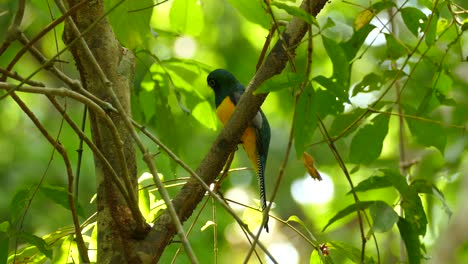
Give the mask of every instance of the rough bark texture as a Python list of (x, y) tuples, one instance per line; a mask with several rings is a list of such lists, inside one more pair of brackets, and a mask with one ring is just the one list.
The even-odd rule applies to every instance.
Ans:
[[(113, 183), (112, 179), (99, 161), (95, 159), (96, 164), (98, 219), (98, 263), (128, 263), (128, 260), (133, 258), (133, 254), (127, 244), (131, 240), (133, 221), (130, 211), (122, 196)], [(127, 112), (130, 113), (130, 90), (133, 79), (134, 58), (132, 53), (121, 47), (115, 36), (109, 23), (104, 18), (90, 31), (86, 34), (84, 39), (105, 73), (107, 78), (113, 85), (114, 91)], [(85, 54), (83, 47), (77, 43), (71, 49), (84, 87), (92, 93), (103, 100), (112, 103), (111, 97), (95, 68)], [(93, 141), (105, 156), (119, 176), (123, 175), (123, 168), (117, 156), (117, 145), (110, 131), (109, 127), (92, 112), (90, 112), (90, 121)], [(114, 113), (109, 114), (119, 132), (124, 146), (124, 152), (129, 173), (136, 186), (136, 160), (133, 142), (120, 116)], [(89, 1), (72, 16), (74, 21), (81, 32), (88, 28), (92, 23), (104, 14), (104, 1)], [(64, 39), (67, 44), (76, 37), (68, 24), (66, 24)], [(68, 0), (68, 6), (73, 6), (80, 1)], [(136, 188), (132, 188), (136, 194)]]

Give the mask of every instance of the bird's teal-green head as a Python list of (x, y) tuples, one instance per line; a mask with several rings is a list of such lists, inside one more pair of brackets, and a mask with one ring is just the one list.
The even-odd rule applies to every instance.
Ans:
[(216, 69), (209, 74), (207, 78), (207, 83), (213, 90), (215, 94), (215, 102), (217, 107), (223, 100), (227, 96), (231, 96), (234, 92), (238, 92), (242, 93), (244, 89), (243, 85), (228, 71), (224, 69)]

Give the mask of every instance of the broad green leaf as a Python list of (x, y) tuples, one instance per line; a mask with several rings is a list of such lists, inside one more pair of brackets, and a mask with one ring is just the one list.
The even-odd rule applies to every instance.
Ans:
[(382, 11), (390, 8), (397, 7), (394, 1), (390, 0), (384, 0), (382, 1), (376, 2), (371, 6), (375, 13), (376, 14), (377, 14)]
[(38, 250), (50, 259), (52, 258), (52, 250), (48, 244), (42, 238), (29, 233), (23, 232), (19, 232), (17, 237), (23, 241), (35, 246)]
[[(69, 199), (68, 195), (69, 193), (67, 189), (61, 186), (43, 185), (42, 185), (40, 189), (41, 193), (43, 193), (47, 198), (51, 200), (55, 203), (59, 205), (68, 210), (70, 210), (70, 206)], [(83, 208), (79, 205), (77, 201), (75, 201), (75, 205), (78, 215), (85, 218), (85, 214)]]
[(361, 192), (383, 188), (385, 188), (393, 186), (393, 185), (390, 179), (389, 178), (388, 180), (389, 176), (372, 176), (362, 181), (356, 186), (352, 189), (354, 190), (348, 192), (347, 194), (349, 194), (353, 192)]
[(436, 41), (437, 29), (438, 19), (439, 17), (437, 13), (433, 13), (432, 19), (428, 17), (428, 21), (429, 25), (426, 32), (425, 39), (426, 44), (430, 47), (430, 46), (434, 45), (435, 41)]
[[(152, 6), (154, 3), (150, 0), (141, 0), (137, 1), (125, 1), (109, 14), (108, 18), (119, 41), (126, 47), (132, 50), (146, 46), (145, 43), (151, 36), (150, 28), (149, 24), (151, 19), (152, 9), (150, 8), (139, 10), (143, 8)], [(110, 8), (120, 1), (112, 0), (106, 0), (105, 3), (106, 7)], [(140, 10), (135, 12), (130, 12), (128, 11)]]
[(317, 111), (317, 106), (313, 103), (317, 100), (315, 100), (315, 94), (312, 86), (308, 85), (300, 97), (297, 104), (295, 125), (294, 134), (294, 144), (296, 152), (296, 157), (299, 159), (302, 155), (307, 145), (311, 143), (313, 134), (316, 128), (317, 123), (317, 119), (316, 115)]
[(10, 206), (11, 223), (15, 223), (22, 213), (27, 209), (27, 205), (30, 198), (30, 191), (27, 189), (19, 189), (15, 194), (12, 199)]
[[(156, 103), (156, 94), (154, 90), (148, 91), (146, 89), (142, 89), (139, 93), (139, 107), (142, 111), (143, 116), (142, 117), (142, 118), (145, 123), (150, 122), (150, 121), (154, 116), (156, 114), (157, 108), (155, 107)], [(152, 83), (148, 86), (154, 87), (154, 83)]]
[(382, 148), (384, 139), (388, 131), (389, 115), (380, 114), (373, 119), (371, 123), (366, 125), (357, 131), (352, 140), (350, 148), (349, 157), (350, 161), (354, 163), (362, 163), (366, 164), (371, 162), (377, 159), (380, 155)]
[(434, 77), (434, 82), (433, 87), (435, 96), (441, 104), (443, 104), (450, 91), (452, 90), (453, 84), (453, 80), (445, 71), (441, 71), (435, 76)]
[(314, 105), (316, 105), (318, 109), (317, 110), (320, 117), (324, 119), (328, 114), (335, 115), (344, 111), (344, 106), (343, 101), (342, 101), (327, 90), (319, 89), (315, 92), (314, 99)]
[(274, 1), (276, 2), (271, 2), (271, 5), (276, 7), (285, 11), (289, 14), (293, 16), (297, 17), (306, 22), (312, 25), (319, 26), (318, 23), (315, 18), (304, 10), (299, 7), (290, 5), (284, 3), (278, 2)]
[(309, 264), (331, 264), (335, 263), (333, 260), (330, 256), (324, 256), (317, 251), (318, 250), (313, 250), (309, 259)]
[(424, 179), (416, 179), (411, 183), (410, 187), (414, 189), (417, 193), (423, 193), (430, 194), (436, 197), (441, 202), (446, 213), (450, 218), (452, 214), (452, 211), (446, 202), (444, 194), (433, 184), (428, 181)]
[(347, 57), (348, 61), (352, 61), (356, 56), (357, 53), (360, 49), (364, 43), (365, 40), (369, 34), (375, 27), (374, 25), (370, 24), (366, 24), (354, 32), (352, 36), (349, 40), (345, 42), (340, 44), (340, 45), (345, 52)]
[(413, 227), (419, 235), (425, 235), (427, 227), (427, 220), (422, 203), (421, 199), (418, 194), (413, 188), (409, 188), (407, 191), (401, 194), (402, 198), (400, 205), (403, 209), (405, 214), (405, 219), (412, 224)]
[(329, 226), (338, 220), (342, 219), (343, 218), (352, 213), (369, 208), (373, 203), (374, 205), (374, 201), (360, 201), (360, 202), (352, 204), (336, 213), (328, 222), (322, 230), (322, 233)]
[(401, 10), (401, 15), (405, 24), (410, 31), (414, 36), (418, 37), (420, 32), (424, 30), (427, 19), (426, 15), (419, 9), (414, 7), (406, 7)]
[(215, 113), (212, 108), (210, 104), (206, 101), (203, 101), (198, 104), (195, 107), (192, 111), (192, 114), (194, 118), (207, 128), (211, 129), (212, 130), (216, 130), (217, 120)]
[(241, 15), (251, 22), (259, 25), (266, 29), (270, 29), (270, 18), (268, 14), (264, 9), (262, 5), (263, 1), (261, 0), (229, 0), (228, 2), (238, 10)]
[(307, 227), (305, 223), (297, 216), (295, 215), (291, 215), (287, 220), (287, 222), (295, 222), (297, 223), (304, 228), (307, 232), (309, 236), (312, 240), (313, 242), (318, 243), (316, 239)]
[[(342, 133), (345, 129), (356, 121), (362, 114), (365, 110), (360, 108), (356, 108), (356, 109), (349, 113), (342, 113), (336, 116), (329, 130), (329, 134), (333, 136), (337, 136)], [(350, 133), (357, 129), (359, 127), (358, 125), (354, 125), (354, 127), (349, 130), (345, 136)]]
[(138, 197), (139, 198), (138, 201), (140, 210), (144, 218), (149, 219), (149, 216), (151, 212), (150, 197), (149, 191), (148, 188), (141, 188), (141, 186), (139, 186)]
[(373, 220), (373, 224), (372, 229), (376, 232), (387, 232), (392, 228), (394, 224), (398, 222), (399, 217), (397, 213), (393, 209), (393, 208), (386, 203), (382, 201), (377, 201), (369, 207), (369, 212)]
[(321, 28), (322, 31), (326, 30), (326, 29), (334, 27), (336, 25), (332, 18), (328, 17), (326, 22)]
[(406, 55), (408, 51), (404, 45), (403, 43), (398, 40), (391, 34), (385, 34), (387, 51), (387, 57), (391, 59), (397, 59)]
[(333, 78), (334, 82), (336, 82), (340, 89), (344, 91), (344, 87), (348, 87), (349, 79), (350, 66), (349, 65), (350, 61), (342, 47), (335, 41), (323, 35), (322, 37), (323, 44), (333, 65)]
[(364, 263), (362, 264), (370, 263), (374, 263), (373, 259), (367, 256), (365, 257), (364, 262), (361, 262), (361, 250), (354, 246), (350, 244), (340, 241), (329, 241), (331, 242), (327, 242), (332, 246), (330, 246), (331, 250), (331, 255), (338, 254), (344, 256), (349, 259), (354, 263)]
[(204, 25), (204, 16), (203, 11), (198, 0), (174, 0), (169, 14), (170, 22), (172, 27), (178, 32), (189, 35), (194, 36), (198, 36), (202, 32)]
[(357, 84), (353, 89), (352, 94), (354, 96), (359, 93), (364, 92), (369, 92), (382, 89), (381, 88), (384, 83), (384, 79), (379, 75), (374, 73), (370, 73), (364, 77), (362, 81)]
[[(439, 124), (413, 119), (406, 119), (411, 133), (418, 143), (428, 147), (433, 146), (437, 148), (441, 153), (444, 153), (445, 148), (447, 140), (446, 132), (443, 126)], [(406, 113), (410, 115), (419, 115), (414, 109), (409, 106), (404, 104), (403, 107)], [(434, 120), (432, 116), (420, 115), (421, 117)]]
[(313, 80), (325, 88), (326, 88), (328, 93), (332, 96), (339, 99), (342, 102), (347, 102), (348, 100), (348, 96), (345, 89), (344, 90), (342, 84), (338, 83), (336, 78), (332, 77), (333, 78), (328, 78), (321, 75), (317, 76), (317, 77), (313, 78)]
[(270, 92), (277, 91), (287, 88), (291, 87), (296, 88), (300, 87), (301, 83), (303, 83), (305, 78), (304, 75), (305, 74), (288, 72), (287, 73), (283, 73), (278, 75), (276, 75), (266, 81), (257, 89), (256, 89), (254, 93), (257, 94)]
[(417, 264), (421, 263), (421, 258), (422, 258), (420, 249), (421, 245), (420, 243), (418, 234), (413, 225), (405, 219), (400, 217), (397, 224), (399, 229), (400, 234), (404, 242), (408, 256), (408, 264)]

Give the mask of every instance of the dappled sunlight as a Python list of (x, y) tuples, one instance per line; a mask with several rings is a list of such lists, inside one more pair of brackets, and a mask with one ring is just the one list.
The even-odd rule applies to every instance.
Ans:
[(310, 204), (325, 204), (329, 202), (333, 197), (334, 193), (334, 185), (332, 180), (329, 175), (323, 172), (319, 172), (322, 177), (322, 181), (314, 180), (311, 176), (307, 174), (302, 178), (296, 180), (292, 183), (291, 188), (291, 193), (295, 201), (303, 205)]

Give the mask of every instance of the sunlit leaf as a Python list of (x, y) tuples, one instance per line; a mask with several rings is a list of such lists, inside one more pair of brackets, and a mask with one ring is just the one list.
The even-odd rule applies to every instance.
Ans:
[(377, 159), (380, 155), (383, 145), (383, 141), (388, 131), (389, 115), (380, 114), (372, 120), (372, 123), (367, 124), (363, 127), (357, 131), (352, 140), (350, 148), (349, 157), (351, 162), (356, 163), (369, 163)]
[(334, 27), (336, 25), (332, 18), (328, 17), (326, 22), (321, 28), (322, 31), (326, 30), (326, 29)]
[(269, 29), (270, 25), (270, 18), (264, 9), (262, 5), (263, 0), (229, 0), (228, 2), (238, 10), (240, 14), (248, 20), (253, 23), (261, 25), (264, 29)]
[[(134, 49), (138, 47), (146, 46), (145, 42), (151, 35), (149, 23), (151, 18), (152, 10), (151, 8), (144, 9), (136, 12), (128, 12), (131, 11), (136, 10), (151, 6), (153, 5), (153, 1), (149, 0), (141, 0), (137, 1), (125, 1), (118, 7), (109, 14), (108, 18), (117, 37), (123, 45), (130, 49)], [(120, 1), (114, 0), (106, 0), (105, 5), (109, 8), (113, 6)]]
[(197, 0), (174, 0), (169, 14), (171, 26), (178, 32), (185, 34), (194, 36), (198, 36), (202, 31), (204, 27), (204, 16), (202, 8)]
[(386, 232), (390, 230), (394, 225), (394, 224), (398, 222), (399, 217), (397, 213), (386, 203), (382, 201), (376, 201), (373, 205), (369, 207), (369, 212), (373, 220), (373, 224), (372, 229), (376, 232)]
[(367, 209), (367, 208), (373, 204), (374, 204), (374, 201), (362, 201), (352, 204), (345, 208), (337, 212), (328, 222), (322, 230), (322, 232), (326, 230), (326, 228), (338, 220), (339, 220), (345, 217), (354, 212)]
[(424, 29), (427, 18), (425, 14), (419, 9), (414, 7), (407, 7), (402, 9), (401, 10), (401, 15), (405, 24), (410, 31), (414, 36), (418, 37), (419, 33)]
[(277, 3), (276, 1), (271, 3), (271, 5), (276, 7), (285, 11), (289, 14), (293, 16), (297, 17), (306, 22), (312, 25), (312, 24), (318, 26), (319, 26), (318, 23), (315, 18), (304, 10), (299, 7), (290, 5), (284, 3), (278, 2)]
[(364, 261), (361, 261), (361, 250), (354, 246), (350, 244), (340, 241), (329, 241), (331, 242), (327, 242), (331, 245), (331, 255), (339, 254), (349, 259), (354, 263), (374, 263), (373, 259), (367, 256), (365, 257)]
[(420, 243), (418, 234), (413, 225), (402, 217), (400, 217), (397, 224), (399, 229), (400, 234), (404, 242), (408, 256), (408, 260), (409, 264), (415, 264), (420, 263), (422, 258), (420, 248)]
[(192, 114), (197, 121), (198, 121), (207, 128), (214, 130), (216, 129), (217, 120), (213, 110), (210, 104), (206, 101), (205, 101), (196, 105), (194, 109), (192, 110)]
[(49, 258), (52, 258), (52, 250), (50, 247), (42, 238), (26, 232), (20, 232), (17, 234), (19, 239), (30, 244), (35, 246), (42, 253)]
[(302, 156), (302, 159), (305, 167), (309, 175), (314, 179), (321, 181), (322, 179), (319, 172), (317, 170), (315, 166), (314, 158), (309, 153), (305, 152), (304, 152)]

